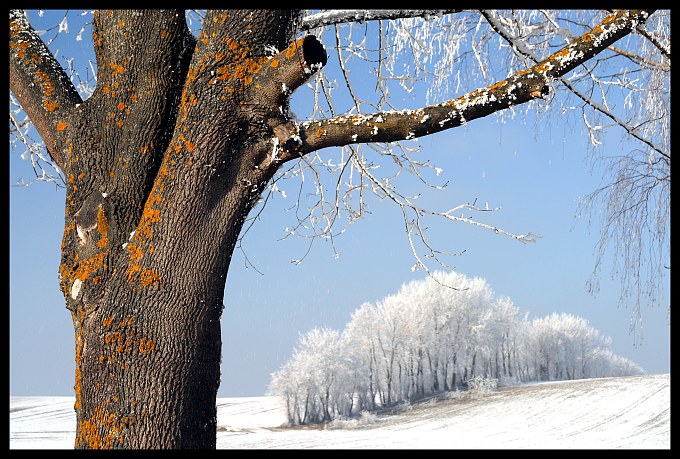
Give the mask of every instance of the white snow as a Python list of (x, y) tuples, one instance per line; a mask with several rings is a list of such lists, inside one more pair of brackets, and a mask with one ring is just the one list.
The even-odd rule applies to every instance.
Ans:
[[(541, 383), (500, 389), (489, 393), (453, 392), (446, 399), (405, 406), (393, 414), (367, 415), (361, 419), (335, 422), (327, 426), (287, 428), (285, 413), (277, 398), (268, 396), (252, 397), (217, 398), (217, 449), (528, 449), (670, 449), (670, 374)], [(75, 414), (73, 410), (74, 397), (10, 397), (10, 449), (71, 449), (75, 438)]]

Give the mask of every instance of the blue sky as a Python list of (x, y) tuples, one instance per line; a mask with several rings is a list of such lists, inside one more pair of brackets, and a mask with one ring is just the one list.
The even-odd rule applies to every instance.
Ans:
[[(510, 297), (518, 308), (536, 318), (560, 311), (580, 316), (613, 340), (612, 351), (634, 361), (649, 373), (670, 373), (669, 278), (659, 308), (643, 307), (642, 343), (629, 333), (631, 310), (619, 304), (620, 283), (610, 280), (611, 253), (601, 275), (601, 291), (594, 297), (586, 291), (586, 282), (594, 267), (599, 226), (588, 227), (587, 221), (574, 218), (579, 198), (600, 186), (603, 170), (590, 168), (586, 133), (570, 124), (559, 124), (553, 117), (548, 125), (517, 119), (501, 124), (492, 116), (448, 131), (416, 140), (425, 156), (444, 170), (441, 176), (450, 182), (446, 190), (431, 201), (450, 206), (477, 200), (502, 209), (478, 218), (516, 233), (532, 232), (543, 236), (534, 244), (524, 244), (463, 223), (431, 223), (430, 233), (439, 248), (466, 253), (449, 261), (452, 267), (467, 275), (484, 277), (496, 294)], [(338, 259), (328, 242), (318, 240), (300, 266), (290, 262), (305, 255), (308, 241), (292, 238), (282, 240), (284, 229), (296, 222), (290, 188), (286, 199), (277, 194), (242, 243), (247, 255), (257, 269), (247, 269), (243, 254), (236, 249), (227, 280), (222, 327), (222, 378), (219, 397), (263, 395), (273, 373), (290, 358), (299, 335), (316, 326), (343, 330), (353, 311), (366, 301), (374, 302), (397, 291), (402, 283), (425, 277), (424, 271), (411, 272), (413, 261), (405, 234), (400, 210), (392, 202), (370, 199), (370, 212), (334, 241)], [(10, 395), (72, 395), (74, 372), (73, 326), (57, 281), (63, 223), (65, 191), (49, 183), (35, 183), (27, 187), (13, 186), (19, 178), (32, 179), (30, 163), (10, 150), (9, 171), (10, 275)], [(600, 147), (604, 153), (631, 147), (619, 142), (618, 132)], [(293, 112), (305, 113), (304, 101), (294, 97)], [(335, 148), (322, 151), (324, 159), (339, 154)], [(71, 26), (72, 35), (80, 28)]]

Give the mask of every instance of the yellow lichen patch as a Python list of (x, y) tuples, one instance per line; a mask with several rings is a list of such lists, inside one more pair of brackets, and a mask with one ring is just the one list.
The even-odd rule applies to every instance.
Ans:
[(140, 248), (135, 244), (132, 243), (127, 245), (127, 250), (130, 254), (130, 259), (134, 261), (138, 261), (141, 260), (143, 254), (141, 248)]
[(26, 52), (26, 48), (27, 50), (30, 46), (30, 42), (22, 42), (18, 43), (18, 45), (12, 42), (10, 42), (10, 49), (17, 48), (18, 46), (19, 50), (17, 52), (17, 56), (18, 58), (23, 60), (25, 56)]
[(44, 105), (45, 109), (46, 109), (51, 112), (53, 112), (59, 105), (59, 103), (51, 100), (45, 100)]
[(301, 48), (304, 40), (304, 37), (298, 39), (290, 45), (287, 47), (285, 57), (287, 58), (291, 58), (295, 56), (299, 48)]
[(168, 38), (170, 34), (169, 33), (168, 31), (164, 29), (164, 30), (161, 31), (160, 36), (160, 37), (164, 39)]
[(126, 105), (124, 102), (119, 102), (119, 104), (117, 106), (118, 109), (122, 111), (123, 110), (125, 109)]
[(103, 318), (102, 325), (105, 327), (107, 327), (111, 325), (113, 321), (113, 316), (109, 316), (104, 319)]
[(270, 66), (275, 68), (279, 66), (279, 61), (276, 59), (272, 59), (270, 62)]
[(160, 282), (160, 276), (152, 270), (148, 269), (141, 273), (140, 283), (144, 286), (157, 286)]
[(145, 338), (140, 338), (139, 343), (139, 352), (142, 354), (146, 355), (154, 351), (155, 349), (155, 345), (151, 339)]
[(61, 276), (64, 278), (71, 280), (79, 279), (84, 282), (92, 276), (97, 271), (104, 268), (104, 259), (107, 252), (101, 253), (77, 263), (75, 263), (74, 268), (66, 271), (67, 277)]
[(98, 212), (97, 219), (98, 219), (97, 228), (101, 236), (100, 240), (98, 242), (98, 247), (103, 250), (108, 244), (108, 236), (109, 224), (104, 213), (104, 209), (100, 207)]
[(79, 422), (77, 432), (76, 445), (86, 445), (93, 449), (111, 449), (117, 442), (121, 444), (124, 440), (123, 430), (134, 423), (134, 418), (130, 416), (124, 416), (120, 417), (116, 414), (110, 412), (101, 405), (96, 407), (93, 415), (88, 419)]
[(124, 73), (124, 68), (122, 65), (111, 62), (110, 65), (113, 70), (113, 74), (114, 76), (119, 75)]
[(127, 272), (127, 277), (128, 283), (132, 283), (135, 281), (135, 277), (138, 272), (141, 271), (141, 267), (137, 264), (134, 264), (130, 263)]
[(56, 128), (58, 131), (62, 131), (66, 129), (68, 125), (67, 123), (63, 122), (59, 122), (58, 124), (57, 122)]
[(100, 47), (102, 44), (102, 38), (101, 34), (93, 33), (92, 36), (95, 48), (96, 47)]
[(124, 123), (124, 121), (122, 120), (118, 120), (116, 123), (118, 127), (122, 127)]
[(49, 80), (49, 77), (47, 73), (43, 71), (36, 71), (35, 74), (36, 77), (41, 80), (41, 85), (44, 91), (44, 95), (49, 97), (54, 90), (54, 86), (52, 84)]
[(42, 57), (38, 54), (35, 54), (35, 53), (31, 55), (30, 62), (34, 64), (39, 64), (43, 62), (43, 61)]

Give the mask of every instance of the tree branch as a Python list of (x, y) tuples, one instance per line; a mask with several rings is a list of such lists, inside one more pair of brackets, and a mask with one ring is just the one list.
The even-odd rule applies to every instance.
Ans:
[(313, 75), (317, 71), (327, 63), (327, 55), (323, 46), (314, 35), (309, 35), (298, 39), (292, 43), (284, 50), (280, 52), (268, 61), (268, 65), (264, 65), (262, 70), (254, 76), (254, 83), (260, 86), (262, 94), (271, 101), (279, 104)]
[[(559, 81), (588, 105), (611, 119), (618, 125), (624, 129), (630, 135), (637, 139), (641, 142), (646, 144), (651, 148), (663, 156), (668, 158), (671, 156), (662, 150), (663, 149), (637, 133), (635, 128), (631, 126), (600, 104), (597, 103), (580, 91), (564, 77), (558, 77)], [(537, 60), (533, 53), (520, 41), (516, 41), (492, 15), (487, 11), (480, 11), (492, 28), (515, 49), (517, 53), (537, 63)], [(623, 51), (610, 47), (613, 51), (623, 55)], [(641, 28), (639, 25), (636, 30)]]
[(365, 115), (348, 115), (317, 121), (299, 123), (300, 148), (280, 154), (282, 161), (292, 160), (300, 155), (328, 147), (370, 142), (391, 142), (416, 138), (459, 126), (467, 122), (548, 95), (550, 81), (559, 78), (591, 58), (633, 30), (650, 15), (650, 11), (617, 11), (606, 18), (597, 26), (539, 63), (491, 86), (476, 90), (464, 96), (436, 105), (414, 110), (388, 111)]
[(82, 100), (66, 73), (29, 23), (24, 10), (10, 10), (9, 72), (10, 89), (19, 101), (43, 140), (52, 160), (64, 171), (64, 159), (58, 146), (58, 138), (66, 125), (65, 120)]
[(380, 10), (332, 10), (320, 13), (313, 14), (302, 18), (300, 29), (304, 31), (319, 27), (335, 24), (350, 22), (360, 22), (374, 20), (396, 19), (416, 17), (422, 17), (427, 19), (431, 16), (440, 16), (446, 14), (456, 13), (463, 10), (458, 9), (444, 10), (425, 9), (415, 10), (393, 9), (384, 9)]
[(653, 34), (645, 30), (642, 26), (637, 26), (636, 31), (649, 40), (652, 44), (658, 48), (660, 52), (670, 60), (671, 57), (670, 48), (661, 43), (659, 39)]

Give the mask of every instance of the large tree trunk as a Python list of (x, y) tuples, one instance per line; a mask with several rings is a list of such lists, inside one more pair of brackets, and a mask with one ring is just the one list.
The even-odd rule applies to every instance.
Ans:
[[(325, 51), (313, 37), (299, 40), (286, 49), (296, 16), (289, 11), (218, 11), (209, 13), (197, 41), (188, 30), (183, 11), (127, 10), (95, 13), (93, 36), (99, 77), (94, 94), (84, 103), (68, 84), (62, 69), (36, 58), (46, 50), (20, 13), (11, 16), (10, 37), (19, 53), (11, 54), (13, 88), (44, 137), (50, 154), (66, 174), (67, 190), (60, 284), (73, 319), (76, 346), (75, 407), (77, 417), (76, 448), (214, 448), (216, 443), (216, 397), (220, 379), (220, 318), (228, 266), (244, 220), (280, 164), (276, 153), (295, 144), (286, 106), (289, 93), (313, 73), (310, 65), (325, 64)], [(31, 99), (30, 88), (37, 82), (46, 90)], [(270, 49), (285, 50), (272, 56)]]

